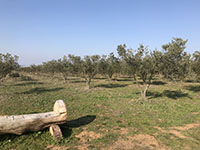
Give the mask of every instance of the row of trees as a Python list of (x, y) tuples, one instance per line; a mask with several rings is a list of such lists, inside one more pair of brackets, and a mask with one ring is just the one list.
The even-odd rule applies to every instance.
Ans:
[[(97, 55), (81, 57), (72, 55), (64, 56), (62, 59), (49, 61), (44, 63), (40, 65), (32, 65), (28, 67), (22, 68), (22, 70), (32, 72), (44, 72), (53, 74), (56, 73), (61, 73), (65, 82), (67, 82), (68, 76), (83, 76), (87, 82), (88, 88), (90, 88), (90, 84), (95, 75), (98, 74), (106, 75), (111, 81), (113, 74), (125, 74), (133, 77), (141, 92), (142, 99), (146, 99), (146, 94), (148, 90), (155, 75), (161, 75), (165, 78), (172, 80), (184, 80), (190, 73), (194, 73), (199, 80), (200, 76), (200, 52), (196, 51), (192, 56), (184, 51), (186, 47), (187, 40), (184, 40), (180, 38), (173, 38), (172, 41), (162, 46), (162, 51), (154, 50), (152, 51), (143, 45), (140, 45), (138, 49), (128, 49), (125, 44), (117, 46), (118, 58), (112, 52), (107, 56), (105, 55), (101, 56)], [(16, 62), (17, 58), (9, 56), (10, 57)], [(1, 62), (7, 62), (2, 59)]]

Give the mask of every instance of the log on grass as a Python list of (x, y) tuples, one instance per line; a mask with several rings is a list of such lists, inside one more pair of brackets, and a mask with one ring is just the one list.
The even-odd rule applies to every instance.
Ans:
[(4, 134), (8, 133), (20, 135), (26, 132), (38, 131), (43, 129), (49, 127), (54, 124), (62, 124), (66, 122), (67, 114), (65, 103), (61, 100), (57, 100), (54, 105), (53, 112), (40, 113), (34, 114), (19, 115), (7, 116), (1, 116), (0, 119), (0, 134)]
[(49, 127), (50, 133), (54, 138), (54, 140), (58, 140), (58, 139), (62, 138), (62, 134), (61, 130), (59, 126), (55, 124), (54, 124)]

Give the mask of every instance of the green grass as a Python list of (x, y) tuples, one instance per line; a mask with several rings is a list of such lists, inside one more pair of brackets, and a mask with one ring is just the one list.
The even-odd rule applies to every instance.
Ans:
[[(183, 139), (166, 132), (164, 133), (153, 127), (160, 127), (167, 131), (172, 127), (195, 123), (200, 123), (200, 84), (192, 82), (184, 82), (176, 83), (164, 81), (154, 81), (148, 92), (148, 97), (152, 103), (146, 102), (141, 103), (139, 99), (140, 95), (140, 91), (131, 79), (121, 78), (115, 81), (109, 81), (105, 79), (94, 79), (92, 82), (92, 90), (86, 90), (86, 84), (82, 78), (70, 78), (69, 82), (64, 84), (60, 76), (53, 78), (46, 76), (38, 76), (34, 75), (27, 77), (24, 74), (23, 78), (9, 79), (0, 84), (0, 115), (16, 115), (52, 111), (54, 103), (57, 99), (62, 99), (66, 104), (68, 116), (68, 122), (61, 127), (64, 137), (58, 141), (54, 141), (49, 132), (48, 129), (32, 133), (28, 133), (20, 136), (12, 135), (0, 135), (0, 149), (5, 150), (15, 149), (18, 150), (46, 150), (48, 145), (63, 146), (71, 150), (80, 148), (78, 146), (82, 145), (89, 149), (107, 149), (114, 144), (117, 140), (122, 139), (140, 134), (147, 134), (155, 137), (159, 144), (164, 145), (170, 149), (199, 149), (200, 141), (199, 135), (200, 131), (199, 128), (194, 128), (180, 132), (189, 138)], [(88, 136), (78, 137), (83, 131), (91, 132), (101, 136), (94, 138)], [(125, 135), (120, 130), (125, 128), (128, 131)], [(85, 138), (86, 142), (81, 141)]]

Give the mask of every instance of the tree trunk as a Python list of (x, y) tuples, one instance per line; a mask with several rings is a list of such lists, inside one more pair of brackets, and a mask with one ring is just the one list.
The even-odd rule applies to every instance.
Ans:
[[(150, 86), (150, 84), (146, 84), (143, 86), (138, 86), (140, 87), (141, 97), (141, 98), (143, 101), (147, 99), (146, 96), (148, 90)], [(145, 86), (145, 87), (144, 88), (144, 86)]]
[(63, 73), (62, 74), (64, 82), (65, 83), (67, 83), (67, 75)]
[(141, 95), (141, 100), (144, 101), (146, 100), (146, 95), (145, 97), (144, 92), (142, 88), (140, 89)]
[(61, 100), (57, 100), (54, 105), (53, 112), (40, 113), (36, 114), (17, 115), (13, 116), (1, 116), (0, 119), (0, 134), (3, 134), (8, 133), (20, 135), (24, 133), (25, 132), (34, 131), (38, 131), (50, 126), (53, 124), (62, 124), (66, 122), (67, 114), (65, 103)]
[(91, 78), (89, 78), (88, 77), (87, 82), (88, 89), (91, 89), (90, 82), (91, 84)]
[(113, 74), (108, 74), (109, 79), (111, 82)]

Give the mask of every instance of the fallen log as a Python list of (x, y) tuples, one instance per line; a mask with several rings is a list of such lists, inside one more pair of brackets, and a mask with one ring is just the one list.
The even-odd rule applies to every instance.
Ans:
[(4, 134), (8, 133), (20, 135), (26, 132), (38, 131), (51, 126), (52, 125), (62, 124), (66, 122), (67, 114), (65, 103), (61, 100), (57, 100), (54, 105), (53, 112), (40, 113), (34, 114), (19, 115), (7, 116), (1, 116), (0, 119), (0, 134)]

